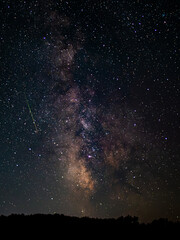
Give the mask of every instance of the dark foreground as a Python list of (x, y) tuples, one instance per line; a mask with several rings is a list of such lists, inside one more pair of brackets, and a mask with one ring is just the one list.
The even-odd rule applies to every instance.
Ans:
[(162, 228), (180, 228), (180, 223), (179, 221), (175, 222), (169, 221), (166, 219), (161, 218), (157, 220), (152, 221), (152, 223), (145, 224), (143, 223), (139, 223), (138, 218), (139, 217), (133, 217), (129, 216), (125, 217), (120, 217), (116, 219), (112, 218), (107, 218), (103, 219), (97, 218), (82, 217), (82, 218), (66, 216), (65, 215), (53, 214), (55, 215), (49, 214), (36, 214), (32, 215), (16, 214), (12, 214), (8, 216), (5, 216), (1, 215), (0, 218), (0, 227), (4, 224), (23, 224), (21, 225), (31, 224), (35, 225), (40, 223), (52, 225), (59, 225), (59, 226), (67, 224), (74, 225), (90, 225), (99, 226), (103, 225), (106, 226), (111, 225), (126, 228), (126, 227), (131, 228), (131, 227), (136, 228), (145, 228), (147, 229), (159, 227)]
[(123, 236), (134, 236), (138, 234), (142, 235), (147, 238), (148, 236), (155, 237), (169, 236), (172, 237), (179, 233), (180, 227), (180, 222), (172, 222), (165, 219), (154, 220), (152, 223), (144, 224), (138, 222), (138, 218), (129, 216), (125, 217), (120, 217), (116, 219), (100, 219), (84, 217), (80, 218), (76, 217), (70, 217), (62, 215), (57, 214), (51, 215), (38, 214), (32, 215), (25, 215), (21, 214), (19, 215), (13, 214), (9, 216), (0, 216), (0, 228), (1, 232), (5, 230), (7, 235), (9, 233), (14, 236), (21, 234), (25, 232), (28, 236), (32, 233), (32, 236), (40, 236), (45, 235), (50, 236), (53, 240), (52, 235), (63, 234), (74, 237), (76, 236), (83, 237), (84, 240), (88, 237), (94, 238), (97, 234), (102, 237), (109, 237), (112, 239), (116, 239), (113, 237), (119, 235), (118, 239), (122, 239)]

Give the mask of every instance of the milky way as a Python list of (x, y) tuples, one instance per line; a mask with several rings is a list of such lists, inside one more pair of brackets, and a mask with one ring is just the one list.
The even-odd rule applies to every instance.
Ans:
[[(178, 133), (178, 70), (177, 43), (178, 39), (177, 28), (177, 4), (147, 4), (136, 1), (126, 2), (110, 1), (82, 1), (79, 6), (70, 1), (34, 1), (34, 3), (20, 3), (16, 6), (3, 1), (4, 15), (2, 41), (5, 50), (2, 50), (2, 74), (1, 107), (2, 111), (1, 124), (1, 139), (0, 214), (19, 213), (61, 213), (69, 215), (99, 217), (117, 217), (123, 215), (135, 215), (145, 222), (160, 217), (167, 217), (174, 220), (179, 217), (179, 170)], [(11, 35), (11, 29), (15, 26)]]

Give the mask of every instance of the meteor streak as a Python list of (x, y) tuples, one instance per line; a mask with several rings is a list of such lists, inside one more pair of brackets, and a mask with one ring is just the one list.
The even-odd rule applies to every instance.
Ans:
[(33, 115), (32, 111), (31, 110), (30, 105), (25, 92), (24, 93), (26, 101), (29, 111), (30, 114), (35, 128), (35, 133), (38, 133), (38, 129), (34, 118)]

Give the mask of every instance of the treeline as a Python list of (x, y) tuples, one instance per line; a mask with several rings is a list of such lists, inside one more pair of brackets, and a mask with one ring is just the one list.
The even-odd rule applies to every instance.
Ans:
[(64, 235), (68, 239), (73, 239), (77, 237), (79, 239), (99, 239), (123, 239), (128, 237), (132, 238), (143, 236), (143, 239), (151, 239), (164, 236), (166, 238), (170, 236), (171, 240), (174, 235), (175, 237), (178, 235), (180, 227), (180, 222), (172, 222), (167, 219), (160, 219), (152, 221), (152, 223), (144, 224), (146, 223), (139, 223), (138, 218), (129, 216), (125, 217), (120, 217), (116, 219), (112, 218), (102, 219), (96, 218), (82, 217), (82, 218), (66, 216), (57, 214), (52, 215), (50, 214), (37, 214), (31, 215), (17, 214), (13, 214), (8, 216), (0, 216), (0, 227), (1, 235), (7, 238), (9, 237), (14, 239), (16, 235), (18, 240), (20, 236), (25, 240), (27, 236), (30, 239), (38, 238), (43, 239), (43, 238), (56, 239), (58, 236), (58, 239), (64, 239)]
[(116, 225), (123, 226), (148, 227), (154, 226), (162, 227), (175, 226), (180, 227), (180, 222), (174, 222), (170, 221), (167, 219), (161, 218), (157, 220), (152, 221), (152, 222), (147, 224), (141, 223), (139, 223), (138, 219), (139, 218), (134, 216), (134, 217), (130, 216), (122, 217), (122, 216), (116, 219), (114, 218), (108, 218), (102, 219), (98, 218), (80, 217), (82, 218), (76, 217), (74, 217), (66, 216), (62, 214), (61, 215), (57, 214), (51, 215), (53, 214), (34, 214), (30, 215), (18, 214), (12, 214), (8, 216), (1, 215), (0, 218), (0, 224), (5, 223), (15, 223), (13, 224), (20, 223), (47, 223), (54, 224), (52, 223), (65, 224), (89, 224), (102, 225), (100, 224), (107, 225)]

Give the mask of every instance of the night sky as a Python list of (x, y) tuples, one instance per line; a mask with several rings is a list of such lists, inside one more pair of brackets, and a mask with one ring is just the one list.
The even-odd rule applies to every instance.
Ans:
[(0, 185), (0, 214), (7, 215), (14, 213), (32, 214), (37, 213), (53, 214), (57, 213), (72, 216), (106, 217), (138, 216), (140, 221), (148, 222), (161, 217), (176, 221), (180, 216), (180, 197), (179, 106), (179, 85), (180, 81), (178, 44), (179, 40), (178, 26), (179, 8), (176, 1), (145, 1), (85, 0), (81, 1), (59, 0), (20, 1), (1, 0), (0, 15), (1, 22), (0, 41)]

